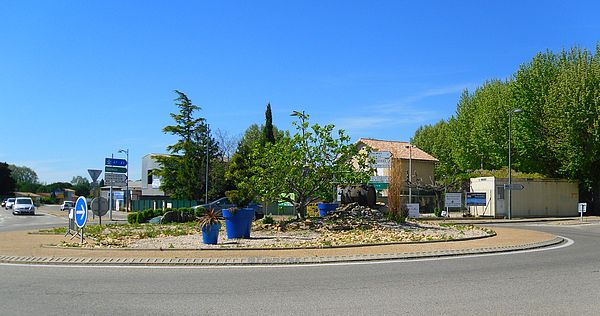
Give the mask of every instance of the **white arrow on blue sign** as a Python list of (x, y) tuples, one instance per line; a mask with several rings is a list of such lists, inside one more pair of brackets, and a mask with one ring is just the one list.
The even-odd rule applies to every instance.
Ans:
[(79, 197), (76, 202), (75, 207), (75, 221), (78, 227), (81, 228), (85, 226), (87, 219), (87, 203), (85, 197)]
[(126, 166), (127, 164), (127, 160), (123, 159), (109, 158), (105, 158), (105, 165), (110, 166)]

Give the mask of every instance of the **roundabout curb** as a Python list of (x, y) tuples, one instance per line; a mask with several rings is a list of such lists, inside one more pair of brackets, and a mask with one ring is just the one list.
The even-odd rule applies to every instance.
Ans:
[(396, 260), (412, 260), (416, 259), (450, 257), (511, 252), (535, 249), (558, 245), (566, 241), (560, 237), (556, 237), (550, 240), (539, 242), (516, 245), (453, 250), (444, 250), (417, 252), (408, 252), (373, 254), (364, 254), (306, 257), (274, 257), (262, 256), (235, 258), (115, 258), (49, 257), (9, 256), (0, 254), (0, 264), (49, 265), (68, 265), (119, 266), (229, 266), (282, 265), (313, 264), (324, 264)]

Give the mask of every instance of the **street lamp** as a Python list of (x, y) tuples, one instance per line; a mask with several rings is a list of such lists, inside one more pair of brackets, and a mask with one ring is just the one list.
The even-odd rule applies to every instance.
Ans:
[(509, 175), (508, 184), (508, 211), (508, 219), (512, 219), (512, 180), (511, 157), (511, 149), (512, 127), (512, 113), (520, 113), (524, 110), (516, 108), (509, 111), (509, 120), (508, 133), (509, 137), (508, 142), (508, 177)]
[(129, 203), (130, 203), (130, 199), (128, 198), (129, 192), (128, 186), (129, 178), (128, 172), (129, 168), (129, 149), (121, 149), (117, 151), (119, 152), (117, 153), (125, 153), (126, 155), (126, 159), (127, 163), (126, 168), (126, 181), (125, 202), (126, 211), (128, 211), (130, 210)]
[(209, 171), (209, 132), (209, 126), (207, 123), (206, 130), (205, 144), (206, 156), (206, 160), (205, 181), (205, 203), (208, 204), (208, 187), (209, 181), (208, 183)]
[(409, 195), (409, 203), (412, 203), (412, 148), (415, 146), (411, 145), (408, 145), (404, 147), (409, 149), (409, 177), (408, 181)]

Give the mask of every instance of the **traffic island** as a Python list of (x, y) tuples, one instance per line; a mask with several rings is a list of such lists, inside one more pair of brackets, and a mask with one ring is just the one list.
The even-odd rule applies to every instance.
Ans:
[(318, 248), (306, 249), (283, 249), (203, 250), (173, 249), (151, 250), (124, 249), (72, 248), (49, 247), (46, 245), (59, 243), (64, 237), (56, 235), (48, 235), (26, 232), (14, 232), (0, 233), (0, 262), (16, 264), (57, 264), (78, 265), (82, 264), (99, 265), (182, 265), (186, 266), (203, 265), (218, 265), (305, 264), (408, 259), (442, 257), (516, 251), (550, 246), (560, 244), (563, 239), (547, 233), (519, 229), (494, 227), (496, 235), (492, 237), (472, 240), (439, 242), (427, 242), (408, 244), (378, 245), (359, 247)]

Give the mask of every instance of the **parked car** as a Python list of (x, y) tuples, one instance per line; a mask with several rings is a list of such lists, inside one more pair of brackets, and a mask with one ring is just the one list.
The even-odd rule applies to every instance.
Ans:
[(5, 206), (4, 204), (5, 209), (11, 209), (15, 201), (15, 198), (8, 198), (6, 201)]
[(60, 210), (63, 211), (69, 212), (73, 207), (74, 209), (74, 202), (70, 201), (64, 201), (60, 207)]
[[(212, 208), (216, 210), (229, 209), (235, 207), (236, 205), (229, 201), (228, 197), (223, 197), (209, 203), (196, 206), (193, 208), (196, 209), (202, 207), (206, 209), (210, 209)], [(264, 217), (264, 212), (261, 205), (253, 201), (247, 207), (255, 209), (255, 220), (260, 219)]]
[(4, 198), (6, 199), (3, 199), (0, 206), (3, 207), (5, 207), (6, 203), (6, 202), (8, 198)]
[(24, 214), (35, 215), (35, 207), (33, 202), (31, 198), (25, 197), (18, 197), (17, 199), (16, 197), (13, 207), (13, 215), (20, 215)]

